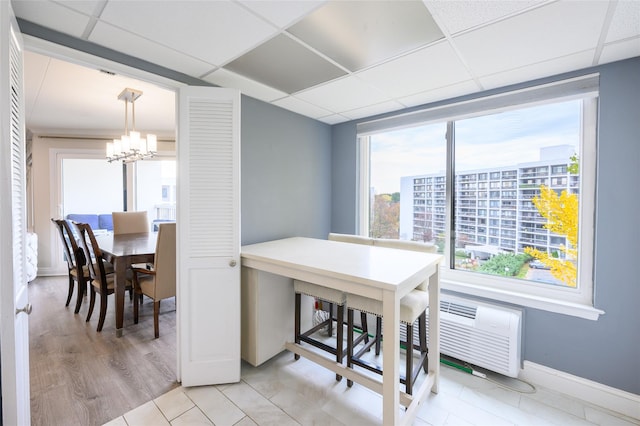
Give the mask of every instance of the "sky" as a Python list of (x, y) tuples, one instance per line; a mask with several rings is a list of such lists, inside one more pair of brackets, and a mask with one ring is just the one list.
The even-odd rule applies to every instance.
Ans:
[[(549, 104), (456, 121), (456, 135), (455, 162), (456, 173), (467, 170), (501, 167), (540, 160), (540, 148), (559, 145), (572, 145), (578, 154), (580, 127), (580, 100), (560, 103)], [(446, 122), (386, 132), (371, 136), (371, 184), (377, 193), (390, 193), (400, 191), (400, 177), (443, 172), (446, 168)]]

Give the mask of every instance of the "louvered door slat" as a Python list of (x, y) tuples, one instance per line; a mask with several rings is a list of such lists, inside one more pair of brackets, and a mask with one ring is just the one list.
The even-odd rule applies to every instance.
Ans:
[(234, 239), (232, 228), (229, 224), (233, 222), (233, 158), (232, 129), (231, 122), (233, 111), (233, 103), (228, 101), (214, 102), (193, 101), (189, 105), (190, 127), (189, 172), (189, 219), (190, 257), (232, 256)]

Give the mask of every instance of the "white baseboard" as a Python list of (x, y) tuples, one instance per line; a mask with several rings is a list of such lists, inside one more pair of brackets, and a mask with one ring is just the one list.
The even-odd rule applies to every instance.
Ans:
[(524, 361), (524, 367), (520, 372), (520, 378), (529, 382), (555, 390), (590, 403), (616, 412), (640, 421), (640, 395), (635, 394), (618, 389), (547, 367), (528, 361)]
[(49, 267), (41, 267), (39, 268), (38, 269), (37, 276), (47, 277), (50, 276), (64, 276), (68, 275), (68, 271), (64, 270), (57, 269)]

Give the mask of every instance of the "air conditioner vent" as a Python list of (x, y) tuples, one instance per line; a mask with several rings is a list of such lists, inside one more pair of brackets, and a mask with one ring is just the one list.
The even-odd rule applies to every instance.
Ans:
[(442, 300), (440, 304), (440, 311), (464, 317), (471, 319), (476, 319), (477, 307), (473, 306), (468, 306), (449, 301)]
[[(466, 362), (472, 365), (488, 369), (510, 377), (517, 377), (520, 369), (521, 355), (522, 310), (446, 294), (442, 294), (440, 302), (440, 349), (441, 353)], [(414, 323), (414, 343), (419, 340), (418, 325)], [(404, 327), (400, 327), (400, 337), (404, 340), (406, 332)], [(429, 321), (429, 313), (427, 313), (427, 326)], [(427, 333), (427, 344), (430, 339)]]

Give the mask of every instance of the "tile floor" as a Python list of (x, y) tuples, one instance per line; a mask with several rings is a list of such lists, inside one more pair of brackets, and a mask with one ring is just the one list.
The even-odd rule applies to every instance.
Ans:
[[(187, 388), (179, 387), (109, 422), (107, 426), (164, 425), (278, 425), (381, 425), (381, 396), (355, 383), (352, 388), (346, 388), (346, 381), (336, 382), (333, 373), (303, 358), (295, 362), (291, 353), (284, 352), (257, 368), (243, 362), (240, 382), (236, 384)], [(414, 425), (498, 425), (601, 425), (605, 426), (640, 425), (638, 421), (545, 388), (538, 388), (531, 394), (531, 388), (524, 383), (500, 376), (490, 380), (474, 376), (454, 368), (441, 365), (440, 393), (429, 395), (418, 412)]]

